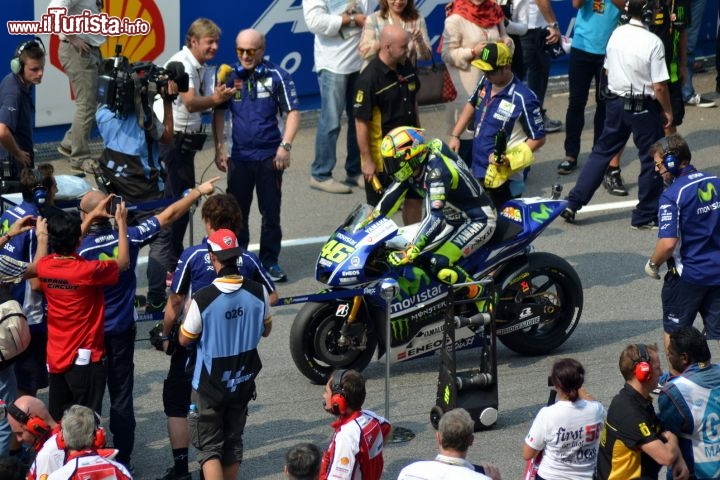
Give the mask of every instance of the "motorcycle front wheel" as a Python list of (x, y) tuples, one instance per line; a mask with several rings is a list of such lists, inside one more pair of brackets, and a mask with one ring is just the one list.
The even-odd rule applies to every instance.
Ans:
[[(515, 325), (518, 329), (497, 337), (510, 350), (517, 353), (530, 356), (546, 354), (563, 344), (570, 336), (578, 324), (582, 312), (583, 302), (583, 292), (581, 282), (573, 267), (565, 260), (553, 254), (542, 252), (535, 252), (528, 255), (526, 268), (518, 270), (510, 269), (495, 280), (496, 286), (499, 292), (499, 300), (495, 316), (498, 330), (512, 329)], [(541, 318), (540, 322), (521, 329), (521, 324), (532, 319), (527, 317), (523, 318), (522, 312), (533, 312)]]
[[(337, 345), (340, 338), (340, 331), (346, 319), (336, 315), (338, 303), (323, 303), (307, 302), (301, 309), (294, 319), (290, 333), (290, 351), (294, 362), (299, 371), (311, 381), (316, 384), (324, 384), (335, 369), (341, 368), (361, 371), (369, 364), (375, 351), (378, 340), (376, 335), (371, 331), (366, 330), (367, 339), (363, 351), (355, 347)], [(361, 309), (360, 317), (355, 322), (366, 322), (367, 318), (362, 318), (365, 310)]]

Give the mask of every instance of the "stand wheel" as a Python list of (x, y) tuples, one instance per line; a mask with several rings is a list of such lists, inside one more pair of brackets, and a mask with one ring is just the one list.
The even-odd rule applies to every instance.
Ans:
[(431, 409), (430, 416), (430, 420), (431, 424), (435, 430), (437, 430), (439, 425), (439, 422), (444, 413), (444, 412), (441, 407), (440, 407), (436, 405)]

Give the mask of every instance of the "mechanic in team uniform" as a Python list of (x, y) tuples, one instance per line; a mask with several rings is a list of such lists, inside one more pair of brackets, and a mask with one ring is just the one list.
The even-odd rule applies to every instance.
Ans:
[[(430, 261), (431, 271), (443, 282), (450, 284), (471, 280), (469, 274), (455, 264), (460, 258), (468, 256), (489, 240), (495, 230), (497, 214), (490, 199), (461, 158), (438, 138), (426, 143), (423, 129), (408, 127), (398, 127), (389, 132), (382, 141), (381, 150), (387, 171), (394, 180), (374, 210), (372, 217), (380, 215), (390, 216), (398, 209), (406, 193), (412, 189), (425, 198), (425, 216), (415, 237), (404, 251), (392, 252), (387, 260), (393, 265), (398, 266), (410, 263), (421, 253), (425, 246), (430, 245), (443, 230), (447, 223), (455, 228), (449, 236), (432, 254)], [(480, 288), (473, 284), (467, 293), (468, 298), (473, 298), (480, 293)]]

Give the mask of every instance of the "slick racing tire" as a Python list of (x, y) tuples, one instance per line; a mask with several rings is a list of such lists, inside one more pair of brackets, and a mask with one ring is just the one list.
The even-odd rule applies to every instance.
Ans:
[[(527, 261), (503, 272), (495, 283), (500, 296), (495, 316), (499, 340), (507, 347), (517, 353), (530, 356), (547, 354), (565, 342), (570, 336), (578, 324), (582, 312), (583, 302), (583, 292), (581, 282), (573, 267), (565, 260), (553, 254), (542, 252), (535, 252), (528, 255)], [(534, 311), (529, 317), (536, 317), (539, 311), (540, 322), (527, 327), (520, 327), (523, 322), (532, 323), (533, 318), (523, 318), (522, 312)], [(503, 329), (517, 329), (508, 333), (500, 334)]]
[[(304, 305), (294, 319), (290, 333), (290, 351), (294, 362), (299, 371), (311, 381), (316, 384), (325, 384), (333, 371), (338, 368), (351, 369), (362, 371), (370, 362), (377, 346), (378, 339), (374, 333), (366, 330), (367, 334), (366, 348), (362, 350), (348, 346), (340, 347), (338, 343), (341, 327), (346, 319), (336, 316), (337, 306), (336, 302), (320, 303), (309, 302)], [(360, 309), (360, 317), (355, 322), (366, 322), (365, 309)]]

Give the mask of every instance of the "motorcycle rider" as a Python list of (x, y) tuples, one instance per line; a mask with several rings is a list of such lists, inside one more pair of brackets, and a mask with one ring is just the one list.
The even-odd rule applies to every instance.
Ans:
[[(430, 254), (430, 270), (441, 281), (448, 284), (472, 281), (471, 275), (455, 264), (459, 259), (470, 255), (490, 239), (495, 230), (497, 215), (492, 202), (463, 160), (441, 140), (436, 138), (426, 143), (424, 129), (405, 126), (393, 129), (382, 139), (381, 150), (386, 172), (394, 179), (373, 211), (372, 218), (381, 215), (390, 216), (399, 208), (406, 193), (412, 188), (425, 199), (425, 215), (414, 238), (404, 250), (391, 252), (388, 258), (390, 265), (399, 266), (413, 262), (427, 245), (431, 244), (447, 225), (455, 227), (446, 240)], [(466, 293), (468, 298), (475, 298), (482, 292), (477, 285), (470, 285)]]

